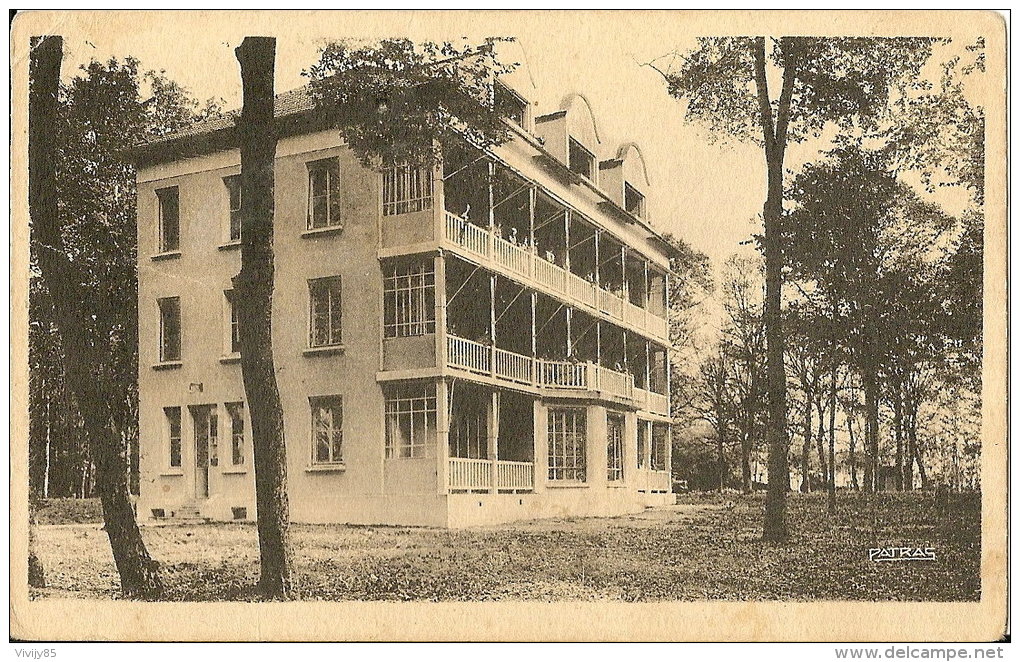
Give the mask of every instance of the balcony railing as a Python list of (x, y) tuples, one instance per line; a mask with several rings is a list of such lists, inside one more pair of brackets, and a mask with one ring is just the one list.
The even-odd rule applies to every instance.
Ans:
[(445, 226), (446, 240), (479, 257), (489, 259), (510, 273), (525, 279), (530, 279), (550, 290), (589, 308), (598, 310), (612, 318), (626, 322), (638, 328), (648, 330), (660, 337), (666, 337), (666, 320), (651, 311), (633, 304), (619, 296), (541, 257), (533, 251), (494, 235), (487, 230), (447, 211), (445, 215)]
[(447, 480), (449, 490), (493, 490), (493, 473), (496, 478), (496, 489), (520, 491), (532, 490), (534, 486), (534, 463), (500, 460), (457, 458), (449, 458)]
[(577, 363), (539, 359), (447, 334), (447, 365), (476, 373), (531, 386), (554, 389), (589, 390), (632, 400), (635, 396), (633, 376), (591, 363)]

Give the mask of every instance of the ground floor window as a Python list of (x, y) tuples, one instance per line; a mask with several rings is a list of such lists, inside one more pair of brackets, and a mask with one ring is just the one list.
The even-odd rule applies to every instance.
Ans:
[(553, 408), (548, 411), (548, 480), (585, 482), (586, 478), (586, 411), (582, 408)]
[(180, 468), (182, 464), (181, 407), (165, 407), (164, 412), (166, 423), (166, 430), (168, 442), (168, 463), (171, 468)]
[(426, 382), (411, 382), (387, 387), (385, 399), (386, 437), (386, 458), (414, 458), (425, 457), (427, 447), (436, 441), (436, 387), (434, 383)]
[(235, 466), (244, 465), (244, 405), (241, 401), (233, 403), (227, 403), (225, 405), (230, 421), (231, 445), (231, 463)]
[(623, 449), (624, 427), (624, 416), (610, 415), (607, 418), (607, 480), (611, 482), (623, 480)]
[(637, 424), (637, 469), (646, 469), (648, 464), (648, 458), (646, 457), (648, 452), (648, 422), (639, 420)]
[(667, 470), (666, 462), (667, 458), (669, 438), (669, 425), (665, 423), (652, 423), (652, 437), (650, 465), (653, 471), (663, 471)]
[(313, 464), (337, 464), (343, 461), (342, 445), (343, 437), (342, 428), (343, 418), (342, 397), (337, 395), (309, 398), (312, 422)]

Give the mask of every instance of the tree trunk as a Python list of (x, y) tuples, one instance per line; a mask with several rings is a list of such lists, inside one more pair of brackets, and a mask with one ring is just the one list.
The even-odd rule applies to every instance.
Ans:
[(831, 515), (836, 513), (836, 491), (835, 487), (836, 471), (835, 446), (836, 409), (837, 399), (837, 386), (838, 368), (834, 360), (830, 376), (829, 401), (829, 455), (828, 498), (828, 511)]
[(805, 396), (807, 404), (805, 410), (804, 438), (801, 457), (801, 470), (802, 474), (800, 490), (803, 494), (811, 492), (810, 466), (810, 453), (812, 441), (812, 408), (810, 400), (810, 392), (806, 391)]
[(896, 490), (903, 491), (903, 434), (903, 393), (902, 380), (898, 372), (891, 378), (893, 413), (893, 426), (895, 445), (895, 462)]
[(46, 586), (44, 566), (36, 553), (35, 531), (37, 525), (36, 516), (37, 508), (35, 496), (29, 495), (29, 524), (28, 547), (28, 586), (35, 588), (45, 588)]
[(87, 299), (83, 290), (86, 280), (64, 253), (56, 195), (56, 147), (51, 137), (56, 120), (58, 87), (62, 52), (62, 37), (33, 37), (30, 64), (29, 140), (29, 199), (30, 217), (39, 247), (37, 261), (53, 307), (54, 318), (62, 346), (66, 382), (84, 422), (84, 430), (95, 471), (96, 484), (101, 498), (105, 526), (125, 596), (152, 599), (161, 598), (163, 591), (157, 564), (148, 554), (136, 522), (127, 487), (127, 468), (108, 404), (113, 399), (95, 379), (94, 368), (106, 362), (101, 352), (106, 340), (93, 337), (84, 323), (87, 316), (79, 303)]
[(260, 568), (259, 591), (267, 598), (286, 599), (293, 597), (285, 441), (283, 412), (275, 372), (272, 343), (272, 310), (275, 274), (273, 242), (274, 236), (274, 171), (277, 137), (273, 121), (274, 95), (275, 38), (247, 36), (235, 52), (240, 67), (243, 87), (243, 106), (237, 129), (240, 140), (241, 162), (241, 270), (233, 280), (239, 325), (242, 379), (251, 420), (256, 490), (257, 521), (260, 549)]
[(916, 429), (915, 414), (915, 410), (912, 405), (912, 400), (908, 395), (904, 403), (905, 415), (904, 425), (906, 453), (905, 464), (903, 468), (903, 477), (904, 489), (910, 491), (914, 490), (914, 475), (913, 470), (916, 454), (916, 440), (911, 431)]
[(750, 458), (751, 456), (751, 433), (748, 426), (742, 435), (741, 444), (741, 478), (742, 492), (747, 494), (752, 492), (752, 482)]
[(818, 429), (815, 440), (817, 453), (819, 458), (819, 464), (822, 481), (821, 487), (823, 490), (827, 487), (829, 474), (828, 467), (828, 463), (825, 451), (825, 432), (824, 411), (821, 396), (816, 401), (816, 407), (819, 417), (819, 422)]
[(865, 395), (865, 415), (866, 419), (865, 436), (865, 446), (866, 460), (864, 480), (864, 487), (866, 492), (873, 492), (877, 490), (879, 477), (878, 438), (878, 402), (879, 398), (877, 377), (875, 369), (869, 357), (862, 371), (862, 377)]
[(856, 441), (853, 429), (854, 416), (848, 411), (846, 416), (849, 439), (848, 454), (848, 459), (852, 490), (860, 491), (860, 486), (858, 478), (856, 450)]
[(756, 92), (763, 134), (767, 175), (767, 195), (763, 209), (766, 288), (763, 313), (766, 341), (766, 384), (768, 415), (767, 441), (768, 451), (768, 484), (763, 525), (763, 540), (780, 543), (789, 537), (786, 515), (786, 494), (789, 484), (786, 376), (784, 363), (785, 339), (781, 315), (782, 266), (781, 235), (784, 162), (791, 103), (796, 71), (789, 48), (790, 42), (784, 38), (783, 82), (774, 125), (766, 72), (766, 39), (758, 36), (753, 43)]

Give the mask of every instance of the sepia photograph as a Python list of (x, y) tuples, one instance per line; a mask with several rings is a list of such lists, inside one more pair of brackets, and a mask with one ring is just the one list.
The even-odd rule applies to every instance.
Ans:
[(11, 637), (26, 641), (997, 641), (1007, 638), (1006, 24), (998, 13), (977, 11), (109, 11), (22, 11), (11, 22)]

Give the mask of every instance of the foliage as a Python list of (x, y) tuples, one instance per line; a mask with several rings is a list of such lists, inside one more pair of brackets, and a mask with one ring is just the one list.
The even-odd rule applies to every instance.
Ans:
[[(217, 105), (211, 102), (202, 107), (161, 72), (141, 71), (137, 59), (91, 62), (61, 88), (57, 127), (53, 127), (57, 152), (57, 198), (65, 252), (84, 277), (81, 287), (88, 339), (107, 359), (91, 367), (98, 382), (111, 399), (115, 420), (109, 421), (127, 441), (137, 435), (137, 298), (135, 169), (124, 159), (124, 151), (147, 138), (170, 131), (217, 110)], [(30, 372), (39, 389), (34, 389), (29, 412), (34, 424), (42, 419), (48, 402), (61, 418), (50, 431), (54, 446), (51, 461), (74, 458), (73, 473), (85, 467), (76, 410), (64, 390), (60, 353), (43, 279), (33, 276), (30, 283)], [(39, 482), (45, 455), (45, 427), (34, 425), (30, 445), (35, 469), (30, 475)], [(32, 234), (31, 248), (32, 262), (43, 247)]]
[(438, 144), (454, 134), (461, 134), (477, 147), (486, 148), (510, 139), (510, 131), (503, 119), (507, 110), (497, 104), (494, 88), (495, 77), (511, 72), (516, 65), (501, 63), (495, 53), (494, 43), (510, 39), (490, 39), (481, 45), (426, 42), (418, 43), (399, 37), (365, 45), (342, 41), (330, 43), (323, 49), (319, 62), (303, 73), (311, 79), (310, 88), (318, 109), (339, 129), (347, 144), (367, 167), (388, 167), (408, 163), (430, 163), (438, 158)]

